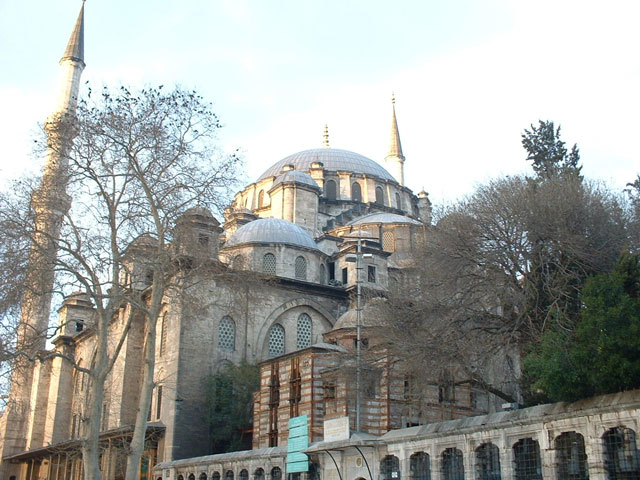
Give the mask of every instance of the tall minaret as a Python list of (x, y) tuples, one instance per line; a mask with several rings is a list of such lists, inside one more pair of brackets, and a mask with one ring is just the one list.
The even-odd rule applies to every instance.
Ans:
[(403, 156), (399, 133), (396, 117), (395, 106), (395, 95), (392, 95), (392, 120), (390, 140), (389, 150), (387, 156), (385, 157), (385, 161), (390, 171), (399, 184), (404, 186), (404, 165), (405, 157)]
[[(61, 119), (67, 120), (73, 117), (76, 108), (81, 74), (84, 68), (84, 1), (63, 57), (60, 61), (61, 77), (59, 92), (53, 113), (46, 121), (45, 128), (48, 135), (48, 145), (45, 165), (40, 187), (32, 194), (32, 205), (34, 212), (34, 232), (29, 258), (25, 291), (22, 302), (16, 342), (18, 351), (32, 356), (45, 348), (51, 305), (56, 253), (56, 241), (59, 237), (63, 218), (70, 206), (71, 199), (66, 192), (68, 180), (68, 161), (66, 157), (72, 138), (61, 126)], [(14, 362), (9, 400), (0, 424), (0, 458), (22, 451), (31, 443), (28, 438), (28, 421), (38, 393), (38, 382), (42, 381), (41, 375), (34, 375), (37, 365), (20, 356)], [(2, 464), (2, 476), (6, 478), (8, 465)]]

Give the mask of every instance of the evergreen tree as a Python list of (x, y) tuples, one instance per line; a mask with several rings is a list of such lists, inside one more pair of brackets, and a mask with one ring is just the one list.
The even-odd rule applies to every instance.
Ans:
[(579, 166), (580, 155), (576, 143), (569, 152), (560, 137), (561, 126), (555, 127), (553, 121), (546, 121), (540, 120), (538, 127), (531, 125), (531, 130), (526, 130), (522, 135), (522, 143), (527, 153), (527, 160), (531, 162), (538, 179), (547, 180), (559, 175), (570, 174), (580, 177), (581, 166)]

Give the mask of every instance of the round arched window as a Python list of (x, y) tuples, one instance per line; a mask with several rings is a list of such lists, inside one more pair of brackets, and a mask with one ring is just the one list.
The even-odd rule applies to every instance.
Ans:
[(273, 325), (269, 331), (268, 344), (268, 349), (269, 357), (273, 357), (283, 355), (285, 352), (285, 331), (283, 327), (278, 324)]
[(220, 320), (219, 327), (218, 346), (221, 350), (230, 351), (235, 351), (235, 323), (230, 317), (226, 316)]
[(333, 180), (328, 180), (325, 184), (325, 195), (328, 200), (336, 200), (337, 198), (337, 189), (336, 182)]
[(307, 313), (303, 313), (299, 315), (297, 322), (297, 349), (302, 349), (311, 346), (312, 342), (312, 319)]
[(351, 187), (351, 196), (352, 200), (358, 202), (362, 202), (362, 195), (360, 183), (354, 182)]
[(298, 256), (295, 261), (295, 278), (301, 280), (307, 280), (307, 263), (305, 258), (301, 256)]

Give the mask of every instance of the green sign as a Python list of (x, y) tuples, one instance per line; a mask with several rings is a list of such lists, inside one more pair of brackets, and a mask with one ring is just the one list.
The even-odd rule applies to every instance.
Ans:
[(307, 472), (309, 468), (308, 456), (301, 451), (308, 448), (309, 444), (308, 437), (308, 418), (306, 414), (302, 416), (294, 417), (289, 419), (289, 433), (287, 447), (286, 472), (290, 473)]

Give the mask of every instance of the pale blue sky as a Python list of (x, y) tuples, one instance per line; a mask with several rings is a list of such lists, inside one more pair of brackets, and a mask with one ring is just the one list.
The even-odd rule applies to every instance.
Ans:
[[(332, 146), (355, 151), (382, 163), (388, 143), (391, 91), (396, 92), (398, 119), (406, 162), (407, 185), (417, 191), (424, 187), (436, 202), (458, 197), (489, 177), (527, 170), (519, 133), (542, 117), (562, 124), (564, 140), (580, 145), (585, 175), (603, 179), (620, 189), (640, 171), (637, 137), (640, 130), (640, 28), (640, 1), (515, 0), (455, 1), (289, 1), (207, 0), (159, 1), (87, 0), (85, 17), (86, 67), (83, 77), (93, 84), (179, 84), (197, 90), (213, 103), (225, 126), (220, 138), (226, 149), (240, 148), (245, 154), (248, 181), (287, 154), (321, 145), (323, 126), (328, 122)], [(0, 0), (0, 101), (4, 114), (0, 123), (0, 176), (6, 177), (34, 164), (29, 149), (30, 130), (50, 112), (55, 94), (59, 61), (81, 4), (76, 0), (19, 2)]]

